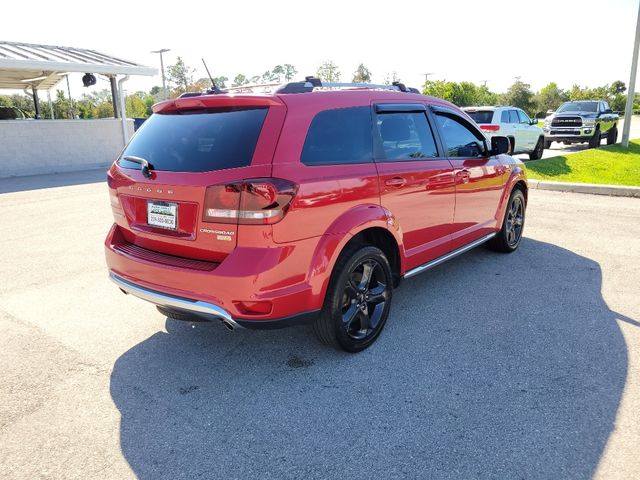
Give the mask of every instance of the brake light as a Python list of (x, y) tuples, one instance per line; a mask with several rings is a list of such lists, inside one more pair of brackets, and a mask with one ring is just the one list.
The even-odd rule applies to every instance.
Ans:
[(260, 178), (242, 181), (244, 182), (210, 186), (206, 189), (203, 221), (217, 223), (262, 224), (274, 224), (281, 220), (286, 213), (297, 191), (298, 186), (290, 181), (274, 178)]
[(486, 131), (499, 131), (500, 129), (500, 125), (488, 124), (482, 124), (484, 125), (480, 125), (480, 129)]

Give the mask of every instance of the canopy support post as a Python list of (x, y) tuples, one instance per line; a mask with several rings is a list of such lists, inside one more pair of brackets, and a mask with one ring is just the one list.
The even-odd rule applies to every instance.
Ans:
[(109, 74), (109, 78), (111, 89), (114, 118), (120, 118), (120, 111), (118, 97), (119, 99), (118, 93), (118, 89), (115, 76)]
[(126, 75), (118, 81), (117, 95), (118, 95), (120, 107), (122, 124), (123, 143), (125, 147), (129, 140), (129, 135), (127, 123), (125, 102), (124, 95), (123, 83), (129, 79), (129, 75)]
[(35, 118), (37, 119), (41, 119), (39, 100), (36, 86), (32, 86), (32, 92), (35, 109)]

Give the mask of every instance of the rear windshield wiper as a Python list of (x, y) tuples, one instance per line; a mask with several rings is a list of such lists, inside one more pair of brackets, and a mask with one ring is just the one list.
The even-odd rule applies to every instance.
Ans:
[(146, 178), (151, 178), (151, 170), (153, 167), (147, 160), (141, 157), (130, 155), (126, 155), (121, 158), (124, 160), (140, 164), (142, 173)]

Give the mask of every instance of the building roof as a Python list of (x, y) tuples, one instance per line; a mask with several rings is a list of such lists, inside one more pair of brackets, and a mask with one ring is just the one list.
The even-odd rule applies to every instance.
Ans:
[(61, 80), (66, 73), (76, 72), (109, 75), (139, 75), (152, 76), (158, 73), (157, 69), (137, 64), (129, 61), (92, 50), (77, 48), (4, 41), (0, 41), (0, 89), (23, 89), (29, 86), (33, 86), (38, 89), (51, 89)]

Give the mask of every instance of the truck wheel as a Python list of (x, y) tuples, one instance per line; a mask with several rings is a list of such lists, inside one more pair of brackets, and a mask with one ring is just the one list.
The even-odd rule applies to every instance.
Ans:
[(550, 149), (552, 142), (551, 140), (545, 140), (544, 145), (544, 149)]
[(589, 148), (597, 148), (600, 146), (601, 140), (601, 134), (599, 128), (600, 127), (597, 127), (594, 133), (594, 134), (589, 141)]
[(617, 141), (618, 133), (617, 126), (615, 126), (609, 130), (607, 137), (607, 145), (611, 145), (616, 143)]
[(511, 194), (507, 206), (501, 230), (488, 242), (488, 246), (493, 250), (504, 253), (511, 253), (517, 249), (521, 241), (525, 220), (526, 206), (524, 194), (520, 188), (516, 187)]
[(364, 350), (374, 342), (382, 331), (389, 314), (392, 295), (393, 278), (389, 262), (381, 250), (372, 246), (353, 245), (340, 255), (332, 274), (322, 312), (313, 324), (314, 333), (323, 344), (354, 353)]
[(537, 160), (541, 158), (542, 158), (544, 150), (544, 138), (540, 137), (533, 151), (529, 153), (530, 160)]

